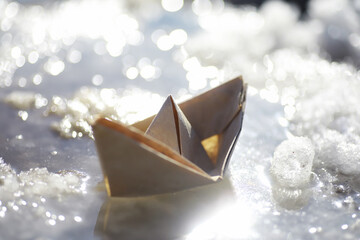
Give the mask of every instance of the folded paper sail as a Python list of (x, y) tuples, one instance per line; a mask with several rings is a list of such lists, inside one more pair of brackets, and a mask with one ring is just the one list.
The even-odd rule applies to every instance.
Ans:
[(124, 125), (105, 118), (98, 119), (93, 126), (95, 141), (103, 172), (106, 186), (109, 196), (141, 196), (174, 192), (215, 182), (221, 180), (237, 138), (241, 129), (245, 105), (246, 87), (241, 77), (238, 77), (187, 101), (178, 105), (174, 101), (171, 96), (168, 97), (157, 115), (153, 116), (129, 126)]

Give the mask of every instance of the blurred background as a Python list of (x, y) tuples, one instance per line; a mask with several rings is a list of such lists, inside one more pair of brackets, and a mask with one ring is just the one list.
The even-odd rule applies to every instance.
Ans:
[[(110, 0), (18, 1), (0, 0), (0, 231), (3, 239), (153, 239), (152, 230), (156, 228), (157, 239), (328, 239), (340, 238), (356, 239), (360, 231), (360, 192), (360, 108), (360, 0), (265, 1), (181, 0), (124, 1)], [(231, 190), (232, 203), (224, 203), (214, 196), (221, 192), (218, 188), (173, 200), (168, 198), (134, 199), (110, 202), (106, 196), (101, 169), (93, 140), (91, 125), (99, 114), (129, 125), (157, 112), (166, 97), (171, 93), (177, 102), (181, 102), (209, 89), (213, 88), (239, 75), (248, 83), (248, 90), (243, 129), (237, 143), (226, 174)], [(304, 137), (315, 155), (310, 167), (306, 186), (279, 186), (274, 183), (271, 168), (277, 147), (284, 141)], [(205, 205), (206, 214), (192, 217), (192, 209), (203, 210), (196, 201), (204, 201), (203, 195), (214, 199), (217, 206)], [(302, 176), (302, 165), (294, 160), (294, 174), (286, 171), (280, 172), (285, 176)], [(121, 210), (114, 215), (106, 213), (109, 208)], [(306, 149), (300, 140), (293, 148)], [(107, 219), (116, 219), (106, 228)], [(176, 202), (183, 211), (176, 211)]]

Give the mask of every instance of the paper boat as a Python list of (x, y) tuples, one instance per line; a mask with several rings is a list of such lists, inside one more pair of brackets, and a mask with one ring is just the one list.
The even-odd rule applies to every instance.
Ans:
[(187, 101), (177, 106), (171, 97), (168, 97), (158, 114), (129, 126), (104, 118), (98, 119), (93, 126), (94, 137), (104, 176), (105, 184), (109, 196), (141, 196), (174, 192), (212, 183), (221, 180), (241, 129), (245, 105), (246, 93), (246, 86), (240, 76)]

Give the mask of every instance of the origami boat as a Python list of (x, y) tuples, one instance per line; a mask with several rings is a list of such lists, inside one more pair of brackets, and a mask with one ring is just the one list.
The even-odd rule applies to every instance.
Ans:
[(187, 101), (177, 105), (172, 98), (168, 97), (157, 115), (153, 116), (129, 126), (104, 118), (98, 119), (93, 126), (94, 137), (104, 176), (106, 188), (109, 196), (142, 196), (175, 192), (216, 182), (221, 180), (241, 129), (244, 112), (246, 95), (246, 86), (240, 76)]

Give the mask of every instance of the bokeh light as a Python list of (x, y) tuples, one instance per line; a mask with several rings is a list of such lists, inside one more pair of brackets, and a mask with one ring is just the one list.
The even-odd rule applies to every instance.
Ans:
[(161, 0), (161, 4), (164, 9), (165, 10), (169, 12), (174, 12), (178, 11), (183, 7), (184, 3), (184, 1), (182, 0)]

